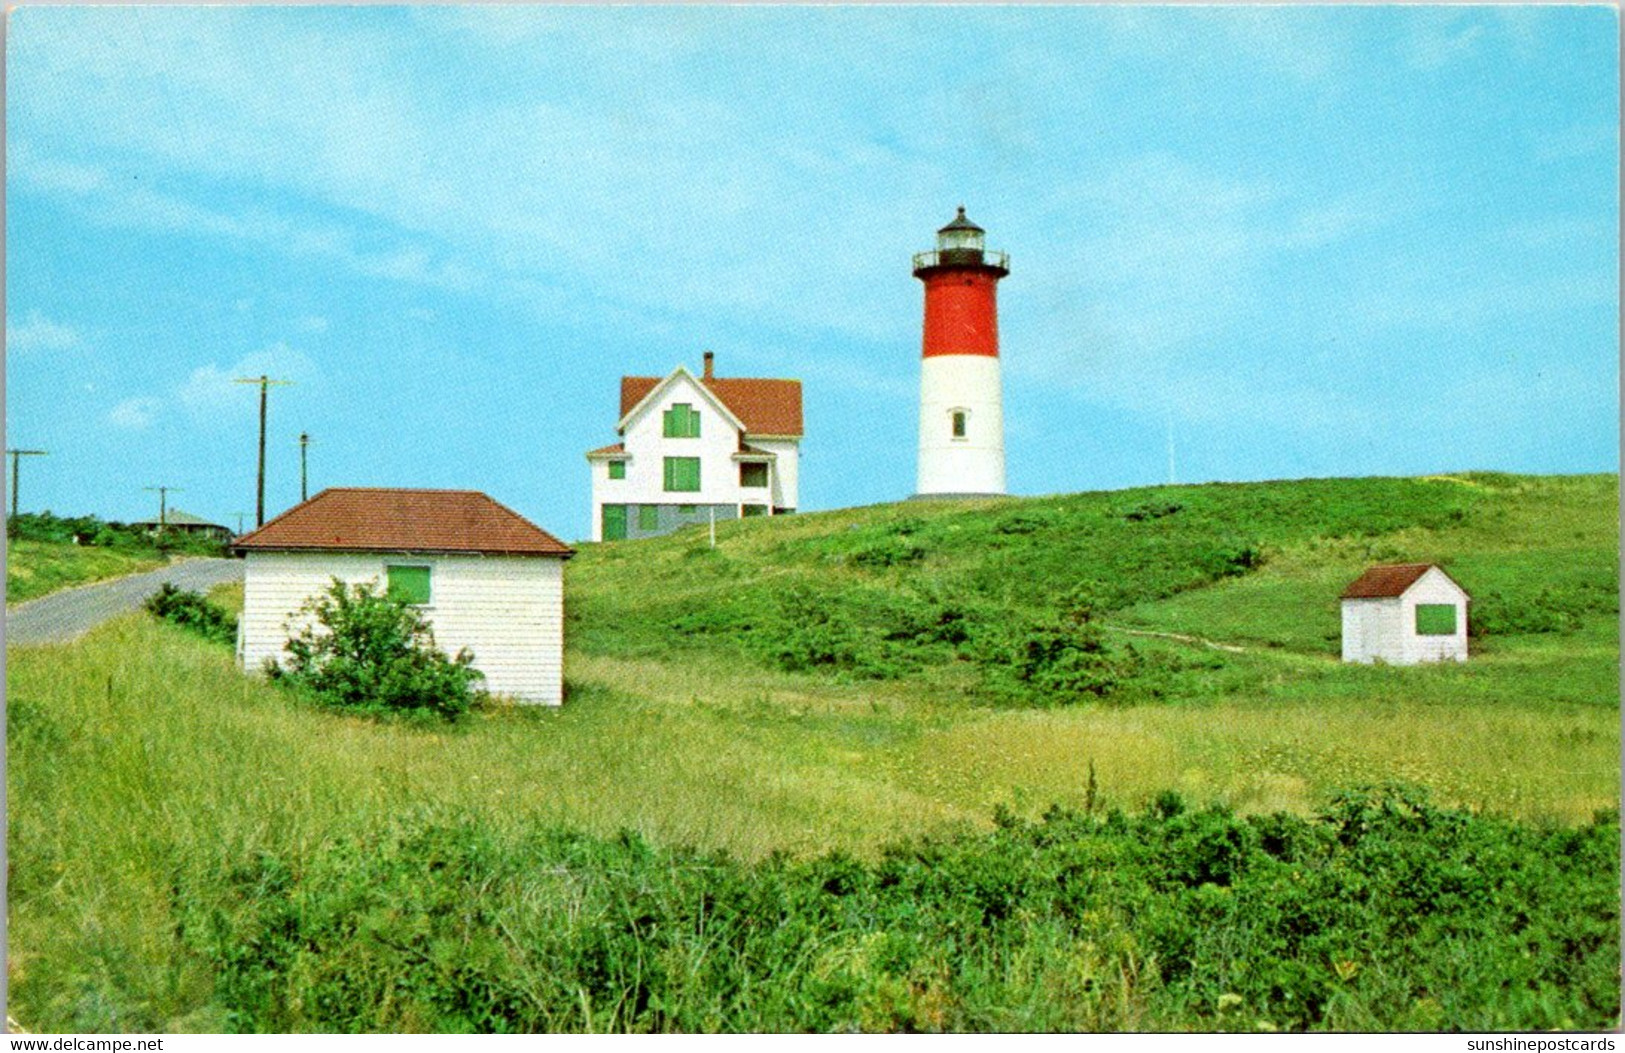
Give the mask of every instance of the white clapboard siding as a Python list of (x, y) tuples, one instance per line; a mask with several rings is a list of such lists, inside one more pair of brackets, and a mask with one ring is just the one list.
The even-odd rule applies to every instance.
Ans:
[(431, 602), (421, 609), (432, 626), (437, 645), (451, 655), (466, 647), (475, 654), (474, 666), (485, 674), (484, 688), (494, 694), (507, 695), (526, 702), (557, 705), (562, 702), (563, 660), (563, 616), (562, 559), (546, 557), (278, 552), (249, 552), (246, 557), (244, 606), (240, 632), (241, 661), (247, 670), (262, 670), (267, 659), (283, 660), (286, 640), (301, 627), (300, 608), (337, 578), (348, 583), (385, 582), (385, 569), (390, 563), (431, 567)]
[[(1435, 566), (1429, 570), (1398, 597), (1350, 599), (1342, 600), (1342, 652), (1344, 661), (1371, 663), (1378, 660), (1395, 666), (1447, 660), (1464, 661), (1468, 658), (1468, 595)], [(1456, 632), (1451, 635), (1420, 635), (1415, 630), (1415, 610), (1418, 604), (1450, 604), (1456, 607)]]

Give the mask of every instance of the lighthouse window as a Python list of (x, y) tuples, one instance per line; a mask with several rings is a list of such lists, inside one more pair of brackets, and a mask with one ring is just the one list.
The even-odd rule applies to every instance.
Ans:
[(700, 415), (690, 404), (674, 404), (663, 414), (663, 437), (676, 438), (696, 438), (700, 436)]
[(967, 413), (962, 410), (956, 410), (951, 413), (951, 433), (953, 438), (962, 439), (966, 437)]

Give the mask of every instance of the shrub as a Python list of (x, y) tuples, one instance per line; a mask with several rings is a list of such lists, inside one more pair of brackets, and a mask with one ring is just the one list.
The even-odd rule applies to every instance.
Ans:
[(311, 617), (285, 647), (289, 657), (285, 666), (269, 661), (272, 678), (302, 689), (323, 703), (342, 709), (376, 713), (430, 713), (453, 719), (467, 712), (474, 700), (475, 684), (484, 675), (472, 667), (474, 656), (466, 647), (450, 658), (436, 647), (431, 628), (416, 609), (381, 592), (369, 582), (349, 586), (335, 578), (325, 592), (305, 604), (300, 613)]
[(238, 626), (236, 617), (197, 592), (179, 589), (171, 583), (166, 582), (142, 604), (146, 609), (160, 619), (178, 625), (214, 642), (235, 646)]
[(776, 608), (756, 635), (757, 647), (773, 665), (790, 672), (819, 670), (850, 673), (871, 678), (895, 677), (900, 671), (886, 656), (888, 646), (878, 633), (867, 630), (855, 622), (830, 596), (803, 585), (793, 585), (779, 596)]
[(1616, 1026), (1619, 1012), (1618, 817), (1610, 812), (1577, 829), (1545, 828), (1433, 807), (1408, 790), (1348, 793), (1324, 817), (1238, 816), (1224, 808), (1191, 809), (1171, 791), (1135, 816), (1116, 810), (1103, 819), (1053, 808), (1037, 823), (1001, 811), (991, 831), (891, 845), (873, 862), (836, 854), (801, 861), (779, 854), (755, 863), (647, 843), (633, 833), (606, 839), (535, 825), (496, 828), (471, 816), (408, 813), (382, 831), (175, 869), (176, 937), (208, 972), (211, 994), (229, 1028), (268, 1031), (897, 1031), (1601, 1029)]

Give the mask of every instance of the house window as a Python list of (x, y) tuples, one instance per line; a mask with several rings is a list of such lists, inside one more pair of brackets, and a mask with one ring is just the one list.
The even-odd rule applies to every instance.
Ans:
[(638, 527), (640, 531), (648, 532), (658, 530), (659, 526), (659, 508), (655, 505), (643, 505), (638, 507)]
[(671, 492), (688, 492), (700, 490), (700, 459), (696, 457), (666, 457), (664, 461), (664, 490)]
[(700, 436), (700, 414), (688, 404), (674, 404), (663, 414), (663, 435), (669, 438), (696, 438)]
[(768, 506), (756, 504), (746, 504), (741, 506), (741, 516), (746, 517), (764, 516), (768, 515)]
[(608, 477), (613, 480), (624, 480), (626, 473), (626, 464), (624, 460), (612, 460), (608, 462)]
[(742, 463), (740, 467), (740, 486), (745, 487), (766, 487), (768, 483), (768, 465), (764, 463)]
[(967, 431), (967, 421), (968, 413), (964, 410), (952, 410), (951, 415), (951, 434), (953, 439), (965, 439)]
[(1457, 630), (1456, 608), (1455, 604), (1418, 604), (1415, 609), (1415, 625), (1417, 634), (1430, 636), (1445, 635), (1454, 635)]
[(689, 515), (697, 513), (697, 505), (691, 504), (681, 504), (676, 507), (680, 514)]
[(602, 525), (601, 536), (604, 541), (624, 540), (627, 536), (627, 506), (605, 504), (602, 508)]
[(423, 565), (387, 565), (387, 594), (390, 598), (412, 605), (428, 605), (431, 601), (431, 567)]

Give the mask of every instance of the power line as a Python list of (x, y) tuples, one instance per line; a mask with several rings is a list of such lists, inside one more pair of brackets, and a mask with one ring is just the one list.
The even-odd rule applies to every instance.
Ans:
[(257, 491), (256, 522), (257, 526), (264, 525), (265, 455), (267, 411), (267, 392), (269, 386), (287, 386), (294, 382), (286, 380), (272, 380), (265, 374), (255, 378), (235, 378), (236, 383), (257, 384), (260, 389)]
[(160, 501), (159, 532), (163, 531), (167, 525), (167, 492), (183, 492), (182, 488), (170, 486), (148, 486), (143, 489), (149, 491), (157, 491), (160, 495)]
[(19, 471), (20, 457), (30, 455), (45, 455), (49, 452), (42, 450), (7, 448), (6, 453), (12, 457), (12, 472), (11, 489), (12, 503), (11, 514), (14, 519), (18, 515)]

